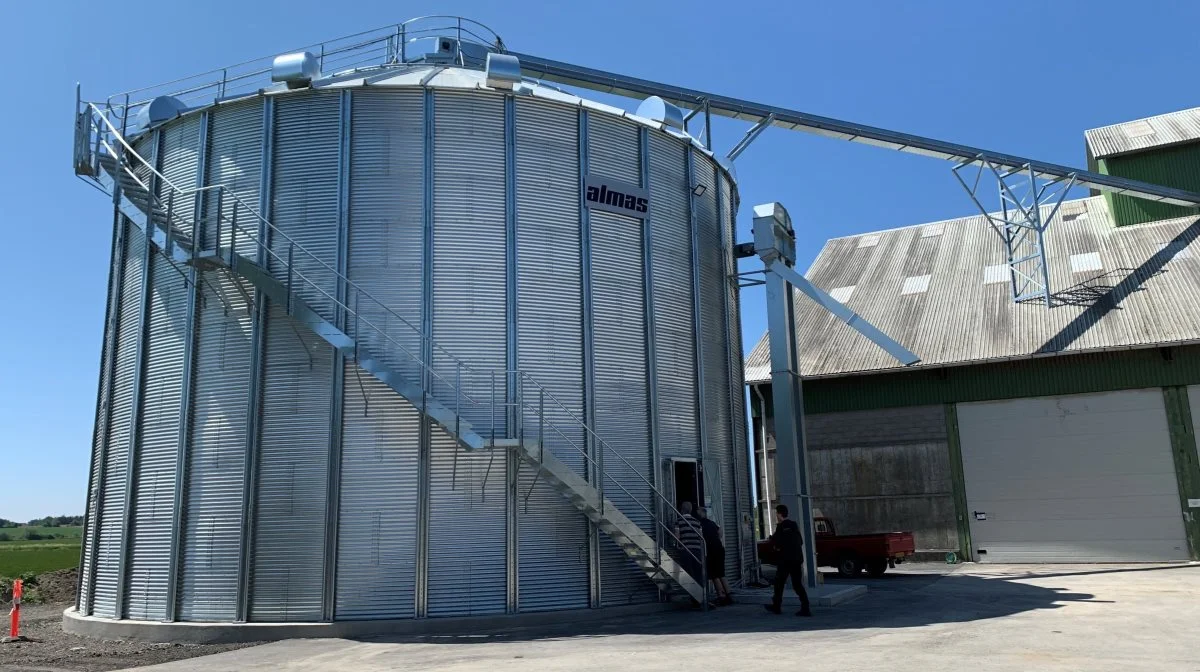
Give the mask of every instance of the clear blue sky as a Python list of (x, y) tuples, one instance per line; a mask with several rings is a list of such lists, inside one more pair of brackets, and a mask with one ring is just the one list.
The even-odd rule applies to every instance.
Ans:
[[(6, 41), (0, 160), (0, 209), (5, 248), (0, 278), (0, 517), (22, 520), (45, 515), (83, 513), (93, 418), (112, 215), (105, 197), (74, 177), (71, 170), (72, 110), (76, 80), (95, 98), (429, 13), (463, 14), (492, 26), (515, 50), (895, 129), (1081, 166), (1084, 161), (1083, 129), (1200, 104), (1194, 81), (1195, 27), (1200, 24), (1200, 4), (1178, 2), (1056, 1), (898, 3), (890, 0), (768, 3), (536, 2), (345, 2), (216, 0), (194, 3), (126, 1), (108, 17), (92, 2), (3, 2), (0, 11)], [(738, 160), (743, 204), (738, 225), (746, 238), (751, 205), (775, 199), (787, 205), (797, 226), (803, 266), (829, 237), (972, 214), (972, 207), (943, 162), (772, 129)], [(748, 293), (743, 307), (747, 349), (765, 328), (760, 294)], [(727, 121), (716, 126), (716, 147), (727, 151), (745, 128)]]

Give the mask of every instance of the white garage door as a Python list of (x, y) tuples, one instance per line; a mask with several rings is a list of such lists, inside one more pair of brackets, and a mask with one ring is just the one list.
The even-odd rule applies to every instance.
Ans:
[(1107, 393), (958, 404), (958, 418), (972, 539), (980, 562), (1126, 562), (1188, 560), (1187, 548), (1161, 388)]

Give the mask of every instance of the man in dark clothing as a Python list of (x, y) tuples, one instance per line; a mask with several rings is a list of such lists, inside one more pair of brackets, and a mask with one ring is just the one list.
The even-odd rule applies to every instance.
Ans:
[(797, 594), (801, 602), (801, 609), (795, 615), (800, 616), (811, 616), (809, 599), (803, 584), (803, 566), (804, 562), (803, 539), (799, 526), (796, 522), (788, 518), (788, 508), (782, 504), (776, 506), (777, 527), (770, 539), (777, 552), (777, 562), (772, 605), (766, 606), (767, 610), (777, 614), (782, 613), (782, 600), (784, 588), (790, 575), (793, 589)]
[(707, 578), (713, 583), (717, 597), (718, 605), (728, 605), (734, 603), (725, 576), (725, 549), (720, 528), (715, 522), (708, 517), (706, 508), (700, 507), (698, 513), (705, 544)]

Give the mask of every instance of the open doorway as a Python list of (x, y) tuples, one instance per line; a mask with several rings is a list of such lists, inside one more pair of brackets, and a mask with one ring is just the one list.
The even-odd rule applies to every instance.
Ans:
[(675, 511), (679, 511), (683, 502), (691, 502), (694, 508), (702, 506), (704, 501), (703, 482), (701, 475), (701, 465), (697, 460), (687, 459), (671, 459), (670, 474), (673, 487)]

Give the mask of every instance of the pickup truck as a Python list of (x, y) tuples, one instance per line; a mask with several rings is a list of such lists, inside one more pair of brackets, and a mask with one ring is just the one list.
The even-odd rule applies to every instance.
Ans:
[[(849, 578), (856, 577), (864, 568), (871, 577), (881, 577), (888, 568), (901, 563), (916, 552), (912, 532), (893, 532), (838, 536), (832, 520), (824, 517), (814, 517), (814, 528), (816, 535), (817, 565), (836, 568), (841, 576)], [(758, 553), (761, 563), (776, 565), (776, 551), (769, 539), (758, 542)]]

